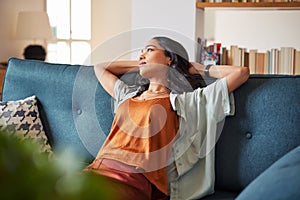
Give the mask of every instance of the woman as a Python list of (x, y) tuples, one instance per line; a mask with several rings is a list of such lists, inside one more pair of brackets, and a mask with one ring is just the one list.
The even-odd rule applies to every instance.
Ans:
[[(182, 45), (168, 37), (153, 37), (142, 51), (138, 61), (121, 61), (100, 64), (95, 67), (95, 73), (102, 86), (116, 101), (116, 113), (110, 133), (93, 163), (84, 170), (94, 172), (111, 179), (119, 192), (120, 199), (192, 199), (199, 198), (213, 192), (214, 182), (214, 147), (216, 140), (217, 125), (228, 115), (234, 113), (233, 99), (229, 94), (246, 81), (250, 75), (248, 67), (226, 66), (204, 66), (199, 63), (188, 63), (188, 54)], [(137, 80), (137, 87), (127, 85), (117, 77), (123, 74), (136, 71), (141, 75)], [(210, 76), (217, 79), (215, 82), (205, 87), (202, 76)]]

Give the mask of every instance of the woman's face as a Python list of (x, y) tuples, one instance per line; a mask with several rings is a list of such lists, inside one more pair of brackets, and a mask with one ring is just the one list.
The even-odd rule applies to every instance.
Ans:
[(169, 70), (169, 66), (171, 61), (170, 57), (165, 56), (165, 50), (161, 47), (157, 41), (153, 39), (154, 40), (150, 40), (143, 50), (140, 56), (140, 60), (139, 64), (140, 68), (140, 73), (143, 77), (147, 78), (151, 78), (155, 77), (162, 76), (166, 77)]

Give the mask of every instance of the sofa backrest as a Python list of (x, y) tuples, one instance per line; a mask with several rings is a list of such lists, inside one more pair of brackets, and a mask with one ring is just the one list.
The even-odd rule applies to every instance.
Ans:
[[(300, 76), (258, 75), (252, 75), (246, 83), (234, 92), (236, 112), (235, 116), (226, 118), (225, 124), (220, 138), (216, 147), (216, 188), (237, 191), (242, 189), (270, 165), (287, 152), (300, 144), (300, 114), (299, 110), (300, 104), (299, 96), (300, 92)], [(91, 161), (96, 155), (110, 129), (113, 117), (113, 101), (98, 82), (94, 74), (93, 66), (70, 65), (64, 64), (52, 64), (40, 61), (11, 58), (9, 62), (3, 89), (3, 101), (21, 99), (35, 94), (38, 99), (40, 112), (45, 131), (53, 146), (58, 148), (69, 146), (73, 147), (78, 154)], [(130, 75), (123, 77), (126, 82), (134, 78)]]
[(104, 91), (94, 75), (94, 71), (92, 66), (71, 65), (63, 64), (54, 64), (33, 60), (26, 60), (11, 58), (9, 61), (4, 83), (2, 101), (22, 99), (29, 96), (35, 95), (38, 99), (40, 115), (46, 133), (52, 146), (56, 149), (70, 147), (76, 152), (78, 156), (86, 158), (89, 162), (96, 155), (110, 129), (111, 122), (113, 118), (111, 106), (111, 99), (108, 94)]
[(300, 93), (300, 76), (284, 75), (251, 75), (248, 81), (234, 92), (236, 112), (234, 117), (227, 117), (222, 133), (216, 147), (216, 187), (236, 191), (240, 191), (262, 172), (278, 159), (292, 149), (300, 145), (300, 101), (299, 97)]

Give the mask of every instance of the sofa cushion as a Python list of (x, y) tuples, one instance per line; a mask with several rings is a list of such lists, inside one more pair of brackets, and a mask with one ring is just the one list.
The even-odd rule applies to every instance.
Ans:
[(40, 119), (39, 112), (37, 105), (37, 100), (35, 96), (31, 96), (24, 99), (21, 99), (16, 101), (12, 101), (0, 102), (0, 131), (4, 131), (8, 134), (16, 135), (22, 139), (31, 139), (40, 145), (42, 152), (52, 153), (51, 147), (48, 142), (48, 139), (44, 132), (43, 125)]
[(222, 133), (216, 147), (216, 189), (229, 190), (237, 192), (242, 190), (254, 179), (277, 160), (292, 149), (300, 145), (300, 114), (299, 110), (300, 106), (299, 96), (300, 92), (300, 76), (278, 75), (251, 75), (248, 81), (234, 92), (236, 113), (234, 117), (227, 117), (225, 123)]
[(237, 197), (237, 200), (245, 200), (252, 199), (250, 200), (271, 199), (291, 199), (300, 199), (300, 164), (300, 146), (299, 146), (288, 153), (276, 162), (246, 187), (244, 191)]

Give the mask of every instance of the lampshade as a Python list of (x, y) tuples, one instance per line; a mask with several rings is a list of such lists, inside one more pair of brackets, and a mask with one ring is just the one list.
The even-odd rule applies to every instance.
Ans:
[(34, 39), (32, 40), (41, 39), (51, 39), (53, 36), (52, 31), (50, 25), (48, 16), (46, 12), (38, 11), (27, 11), (25, 12), (21, 12), (18, 14), (18, 18), (16, 32), (16, 38), (21, 39)]

